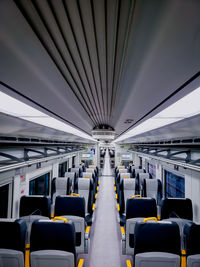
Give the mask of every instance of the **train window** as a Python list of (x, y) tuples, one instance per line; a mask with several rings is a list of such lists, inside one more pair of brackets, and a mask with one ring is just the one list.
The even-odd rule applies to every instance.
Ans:
[(49, 185), (50, 177), (50, 173), (47, 173), (43, 175), (34, 179), (29, 182), (29, 195), (49, 195)]
[(8, 208), (9, 192), (9, 184), (7, 184), (5, 185), (0, 187), (0, 218), (7, 218), (8, 214)]
[(156, 179), (156, 165), (149, 163), (148, 166), (148, 171), (151, 175), (153, 179)]
[(185, 196), (185, 178), (182, 176), (176, 174), (172, 172), (165, 170), (165, 197), (169, 197), (184, 198)]
[(68, 169), (69, 165), (68, 167), (68, 161), (64, 162), (59, 164), (59, 171), (58, 176), (60, 177), (64, 177), (66, 171), (67, 173)]

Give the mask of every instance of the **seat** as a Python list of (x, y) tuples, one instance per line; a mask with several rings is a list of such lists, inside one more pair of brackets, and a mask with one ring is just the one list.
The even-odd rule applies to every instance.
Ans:
[(122, 225), (122, 227), (125, 223), (125, 215), (126, 205), (127, 199), (135, 195), (135, 185), (136, 185), (134, 177), (129, 179), (121, 179), (120, 186), (119, 200), (120, 210), (120, 225)]
[(55, 199), (57, 195), (70, 195), (72, 191), (72, 182), (70, 178), (68, 177), (55, 177), (57, 178), (53, 178), (52, 183), (52, 203), (55, 203)]
[(47, 196), (22, 196), (20, 200), (20, 217), (25, 216), (33, 215), (38, 215), (45, 216), (50, 218), (51, 214), (51, 201), (49, 197)]
[(63, 176), (70, 178), (71, 180), (72, 188), (73, 193), (74, 191), (74, 184), (76, 183), (76, 179), (78, 178), (77, 172), (65, 172), (65, 175)]
[(118, 201), (119, 203), (120, 194), (120, 189), (121, 191), (120, 186), (120, 184), (122, 180), (122, 179), (129, 178), (130, 178), (130, 173), (126, 173), (128, 172), (124, 173), (119, 173), (116, 180), (115, 185), (116, 183), (116, 192), (118, 196), (117, 202)]
[(137, 193), (142, 195), (143, 191), (143, 187), (144, 179), (150, 179), (150, 174), (148, 173), (141, 172), (143, 171), (142, 169), (138, 169), (135, 174), (136, 174), (136, 189)]
[(158, 205), (160, 202), (162, 198), (162, 184), (160, 180), (158, 179), (144, 179), (143, 184), (143, 195), (144, 197), (148, 197), (155, 198)]
[(20, 218), (26, 222), (27, 228), (26, 243), (29, 244), (30, 242), (30, 236), (32, 224), (35, 221), (40, 219), (44, 219), (48, 220), (51, 216), (51, 201), (49, 197), (43, 196), (22, 196), (20, 200)]
[(193, 220), (193, 213), (192, 202), (190, 199), (186, 198), (166, 198), (162, 200), (161, 205), (161, 219), (176, 218), (186, 219), (189, 220)]
[(87, 178), (78, 178), (76, 187), (77, 189), (78, 194), (82, 197), (84, 197), (85, 201), (85, 211), (86, 217), (85, 219), (87, 223), (87, 225), (91, 225), (92, 223), (92, 215), (93, 211), (92, 209), (94, 201), (94, 195), (93, 190), (94, 186), (93, 183), (93, 179)]
[(25, 240), (26, 232), (27, 229), (26, 224), (23, 220), (19, 219), (0, 219), (0, 266), (5, 267), (24, 267)]
[(94, 196), (93, 197), (95, 201), (95, 195), (97, 191), (97, 187), (98, 183), (97, 178), (94, 174), (93, 172), (83, 172), (83, 178), (89, 178), (93, 180), (93, 187), (94, 185), (93, 192)]
[(85, 201), (84, 197), (74, 196), (58, 196), (56, 197), (55, 208), (55, 217), (60, 216), (72, 221), (73, 221), (74, 225), (75, 225), (76, 237), (76, 250), (77, 254), (83, 253), (87, 253), (88, 252), (89, 240), (89, 235), (85, 233), (85, 228), (86, 224), (85, 219)]
[(184, 226), (188, 223), (192, 222), (193, 218), (193, 212), (192, 203), (190, 199), (185, 198), (166, 198), (161, 201), (161, 219), (167, 221), (175, 222), (178, 224), (180, 232), (181, 240), (181, 249), (185, 249), (184, 235), (183, 230), (184, 232)]
[(135, 228), (134, 251), (134, 256), (135, 262), (134, 266), (137, 267), (180, 267), (180, 257), (181, 253), (180, 244), (180, 239), (179, 228), (177, 224), (171, 222), (165, 223), (161, 222), (155, 223), (147, 223), (141, 222), (136, 224)]
[(66, 220), (66, 222), (62, 221), (55, 221), (38, 220), (40, 221), (35, 221), (32, 225), (30, 244), (30, 251), (31, 267), (61, 267), (65, 266), (68, 267), (72, 267), (76, 266), (76, 259), (75, 236), (75, 228), (73, 223)]
[(186, 248), (187, 262), (187, 267), (196, 267), (200, 266), (200, 248), (199, 244), (200, 236), (200, 225), (198, 225), (194, 223), (186, 223), (184, 227), (184, 231)]
[(135, 178), (135, 170), (140, 169), (140, 166), (134, 166), (136, 165), (132, 166), (131, 167), (131, 173), (133, 178)]
[(134, 234), (135, 226), (136, 222), (142, 222), (144, 218), (149, 217), (157, 217), (157, 208), (155, 199), (149, 198), (139, 198), (133, 197), (135, 198), (131, 198), (127, 199), (126, 208), (125, 227), (126, 231), (125, 236), (123, 234), (122, 239), (122, 248), (123, 254), (129, 255), (133, 255), (134, 253)]

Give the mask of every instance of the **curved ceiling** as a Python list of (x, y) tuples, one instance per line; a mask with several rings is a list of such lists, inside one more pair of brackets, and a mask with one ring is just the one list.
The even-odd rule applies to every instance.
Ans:
[(60, 119), (72, 124), (90, 134), (93, 127), (103, 124), (107, 124), (113, 127), (118, 136), (132, 126), (124, 123), (129, 118), (135, 123), (148, 114), (158, 106), (200, 70), (200, 21), (199, 17), (200, 1), (194, 0), (170, 0), (166, 1), (154, 0), (44, 0), (2, 0), (0, 4), (0, 35), (1, 45), (0, 52), (1, 58), (0, 71), (1, 83), (6, 87), (4, 91), (17, 97)]

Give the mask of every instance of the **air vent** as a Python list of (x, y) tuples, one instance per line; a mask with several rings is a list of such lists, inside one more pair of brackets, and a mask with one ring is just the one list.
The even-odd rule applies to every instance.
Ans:
[(92, 137), (97, 140), (100, 141), (110, 141), (114, 140), (115, 136), (115, 132), (113, 128), (109, 126), (101, 126), (98, 128), (94, 128), (92, 132)]

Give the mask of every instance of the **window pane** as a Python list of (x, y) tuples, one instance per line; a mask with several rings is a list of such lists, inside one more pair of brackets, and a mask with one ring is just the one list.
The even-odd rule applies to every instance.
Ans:
[(148, 165), (149, 169), (149, 172), (154, 180), (156, 177), (156, 165), (152, 164), (149, 163), (149, 167)]
[(9, 188), (9, 184), (5, 185), (0, 187), (0, 218), (7, 218), (8, 208), (8, 196)]
[(49, 185), (50, 173), (46, 173), (48, 174), (45, 174), (29, 182), (29, 195), (49, 195)]
[(181, 176), (171, 172), (167, 171), (165, 171), (165, 196), (168, 197), (184, 198), (185, 196), (185, 178)]

